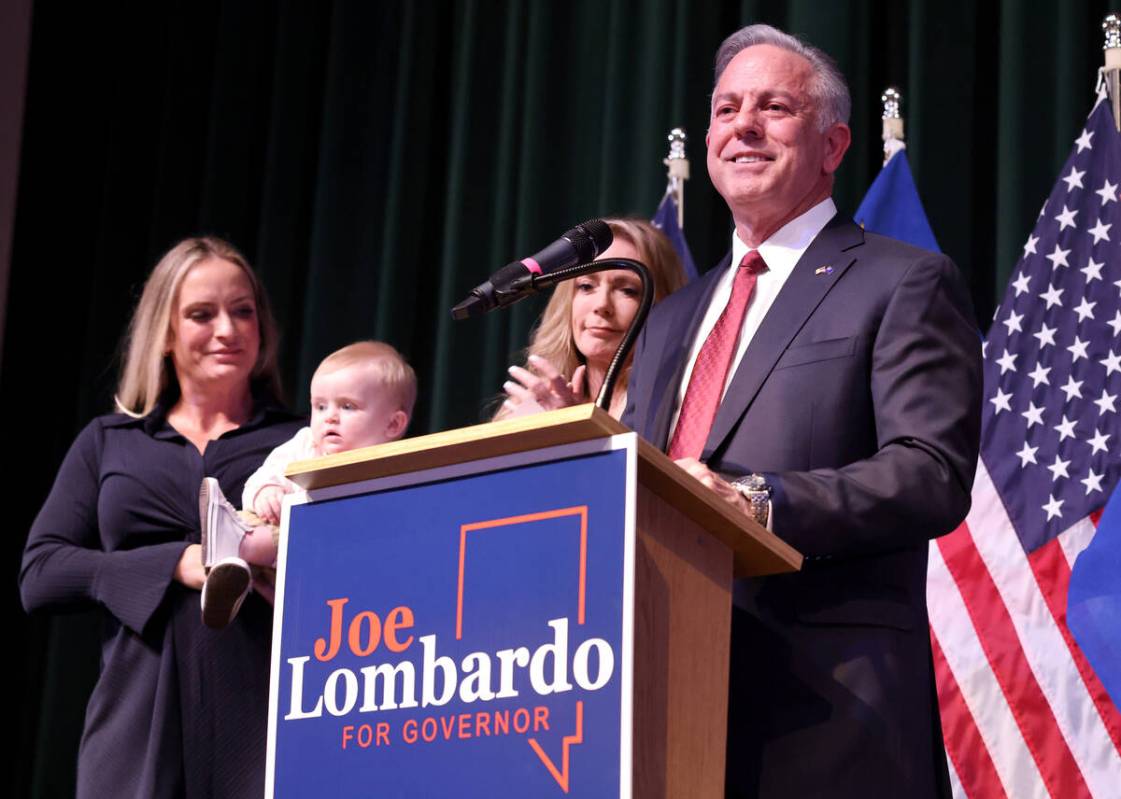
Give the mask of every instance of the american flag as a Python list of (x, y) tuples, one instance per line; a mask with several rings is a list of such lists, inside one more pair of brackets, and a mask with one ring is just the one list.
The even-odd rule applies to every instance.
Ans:
[(985, 344), (985, 392), (981, 455), (970, 515), (957, 531), (931, 544), (928, 583), (931, 632), (944, 735), (956, 795), (972, 797), (1121, 797), (1121, 716), (1065, 623), (1072, 564), (1093, 538), (1101, 510), (1121, 475), (1121, 142), (1108, 105), (1099, 97), (1024, 247)]

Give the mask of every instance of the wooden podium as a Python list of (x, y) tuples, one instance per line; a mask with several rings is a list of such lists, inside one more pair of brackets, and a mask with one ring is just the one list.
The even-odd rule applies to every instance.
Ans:
[[(267, 796), (333, 795), (410, 796), (453, 792), (459, 796), (492, 795), (500, 785), (505, 795), (723, 797), (732, 578), (797, 570), (802, 559), (795, 550), (717, 497), (658, 451), (599, 409), (586, 405), (387, 444), (294, 464), (287, 474), (308, 491), (308, 503), (285, 506), (273, 648)], [(578, 580), (579, 590), (537, 608), (536, 585), (543, 594)], [(522, 606), (530, 618), (523, 633), (512, 619)], [(421, 565), (403, 565), (408, 550), (423, 552)], [(386, 599), (358, 599), (378, 586), (384, 586)], [(490, 586), (508, 582), (515, 593), (506, 599)], [(434, 621), (427, 599), (448, 616)], [(569, 643), (585, 637), (570, 659)]]

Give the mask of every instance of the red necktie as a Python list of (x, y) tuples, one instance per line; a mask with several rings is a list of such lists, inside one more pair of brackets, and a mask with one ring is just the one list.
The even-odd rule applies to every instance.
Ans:
[(750, 251), (744, 258), (736, 272), (729, 301), (701, 348), (693, 368), (668, 453), (671, 459), (689, 457), (699, 458), (716, 415), (746, 310), (753, 294), (758, 274), (767, 270), (767, 266), (758, 251)]

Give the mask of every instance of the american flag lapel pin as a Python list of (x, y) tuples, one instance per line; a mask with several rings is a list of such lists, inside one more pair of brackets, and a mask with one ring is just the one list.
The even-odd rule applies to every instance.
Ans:
[(834, 268), (830, 265), (824, 265), (815, 269), (815, 274), (816, 276), (832, 274)]

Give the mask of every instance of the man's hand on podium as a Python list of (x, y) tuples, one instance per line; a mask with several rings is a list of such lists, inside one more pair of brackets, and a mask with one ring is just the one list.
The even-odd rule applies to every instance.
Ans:
[(683, 458), (675, 461), (675, 463), (717, 494), (717, 496), (733, 505), (743, 513), (751, 516), (751, 510), (745, 496), (730, 483), (708, 468), (705, 464), (694, 458)]

